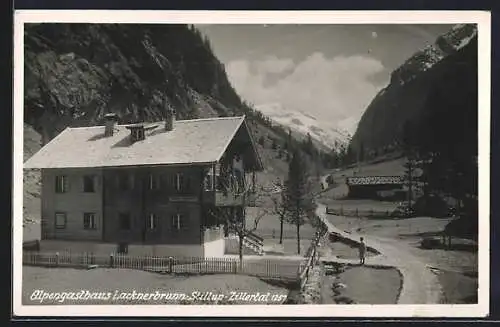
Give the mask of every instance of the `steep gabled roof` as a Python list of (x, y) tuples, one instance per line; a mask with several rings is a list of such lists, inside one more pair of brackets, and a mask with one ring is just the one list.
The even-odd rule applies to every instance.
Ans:
[[(144, 140), (132, 143), (127, 125), (116, 125), (113, 136), (104, 136), (104, 126), (67, 128), (24, 163), (24, 168), (71, 168), (152, 165), (207, 164), (219, 161), (228, 146), (240, 128), (247, 129), (244, 116), (239, 117), (231, 117), (185, 120), (176, 121), (174, 130), (170, 131), (164, 130), (164, 122), (150, 123), (146, 128), (146, 136)], [(257, 170), (262, 169), (260, 159), (254, 145), (253, 147), (258, 164)], [(249, 142), (253, 143), (250, 136)]]

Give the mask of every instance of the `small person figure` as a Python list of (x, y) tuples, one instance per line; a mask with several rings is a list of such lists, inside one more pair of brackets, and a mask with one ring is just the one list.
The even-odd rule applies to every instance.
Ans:
[(272, 238), (275, 239), (275, 229), (273, 229), (272, 232)]
[(362, 265), (365, 263), (366, 245), (364, 242), (364, 238), (362, 237), (360, 237), (359, 252), (360, 265)]

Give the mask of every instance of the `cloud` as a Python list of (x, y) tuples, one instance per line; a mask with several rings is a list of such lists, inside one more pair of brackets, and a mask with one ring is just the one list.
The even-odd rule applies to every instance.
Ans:
[[(359, 55), (351, 56), (339, 56), (332, 58), (326, 58), (322, 53), (316, 52), (297, 64), (288, 58), (270, 57), (255, 61), (239, 60), (228, 63), (227, 67), (228, 77), (239, 94), (246, 100), (256, 105), (268, 103), (279, 103), (287, 110), (302, 112), (314, 116), (320, 120), (329, 122), (333, 128), (348, 128), (350, 133), (354, 132), (354, 128), (367, 106), (383, 85), (372, 81), (373, 76), (384, 71), (384, 67), (381, 62), (373, 58)], [(274, 77), (271, 84), (269, 80), (274, 74), (279, 74), (278, 78)]]

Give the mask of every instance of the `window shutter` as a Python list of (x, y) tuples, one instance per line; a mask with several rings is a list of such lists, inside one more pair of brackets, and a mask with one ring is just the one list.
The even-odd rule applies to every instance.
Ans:
[(184, 190), (185, 186), (185, 179), (182, 173), (178, 173), (178, 183), (179, 189), (180, 191)]
[(70, 190), (70, 185), (71, 187), (70, 183), (71, 184), (69, 180), (69, 177), (65, 175), (63, 178), (64, 184), (64, 188), (65, 192), (69, 192)]

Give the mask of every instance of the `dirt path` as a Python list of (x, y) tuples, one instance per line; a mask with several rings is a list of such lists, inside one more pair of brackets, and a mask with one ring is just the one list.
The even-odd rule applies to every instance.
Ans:
[[(403, 277), (403, 286), (398, 301), (399, 304), (435, 304), (439, 303), (441, 294), (441, 287), (436, 276), (428, 268), (431, 263), (422, 258), (413, 255), (408, 245), (404, 242), (395, 239), (391, 239), (374, 236), (355, 233), (348, 233), (339, 229), (329, 222), (326, 213), (326, 207), (322, 204), (318, 203), (317, 214), (328, 227), (329, 232), (334, 232), (339, 234), (343, 237), (356, 241), (363, 235), (367, 244), (381, 253), (380, 255), (367, 258), (366, 265), (374, 265), (393, 266), (400, 270)], [(323, 259), (326, 261), (349, 262), (354, 260), (341, 260), (334, 257)]]

